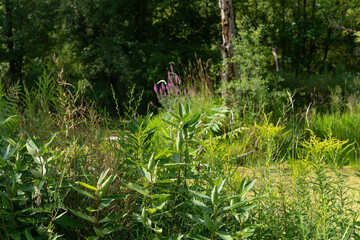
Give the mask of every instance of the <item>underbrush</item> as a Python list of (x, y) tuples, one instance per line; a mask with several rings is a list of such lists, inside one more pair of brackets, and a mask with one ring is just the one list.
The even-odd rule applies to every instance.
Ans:
[(316, 127), (310, 127), (313, 131), (302, 131), (303, 114), (295, 114), (290, 96), (290, 105), (285, 106), (282, 119), (275, 122), (265, 115), (257, 122), (244, 121), (211, 95), (201, 94), (174, 97), (158, 115), (149, 114), (142, 116), (136, 115), (136, 107), (128, 106), (127, 120), (118, 126), (110, 123), (104, 112), (99, 112), (95, 104), (87, 101), (83, 97), (86, 85), (70, 86), (61, 73), (56, 77), (44, 74), (38, 83), (38, 88), (24, 90), (24, 95), (20, 94), (20, 85), (6, 92), (0, 87), (0, 105), (5, 110), (0, 113), (0, 177), (1, 210), (0, 233), (3, 239), (222, 239), (358, 239), (359, 221), (358, 190), (346, 185), (347, 176), (342, 173), (342, 167), (349, 163), (353, 146), (351, 141), (339, 138), (334, 132), (319, 139)]

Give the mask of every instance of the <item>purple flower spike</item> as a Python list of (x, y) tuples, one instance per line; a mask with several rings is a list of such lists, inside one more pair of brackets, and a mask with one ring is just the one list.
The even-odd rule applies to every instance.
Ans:
[(161, 96), (162, 94), (162, 89), (159, 89), (159, 92)]
[(172, 73), (168, 72), (168, 79), (171, 80), (171, 74)]
[(156, 84), (154, 84), (154, 91), (157, 95), (158, 92), (158, 89)]
[(161, 86), (162, 90), (165, 90), (165, 85), (163, 83)]
[(173, 66), (171, 64), (170, 66), (171, 72), (175, 72), (173, 70)]
[(196, 95), (195, 91), (193, 94), (194, 98)]
[(188, 94), (187, 93), (186, 88), (184, 91), (184, 95)]
[(166, 96), (166, 92), (164, 92), (163, 96), (165, 97)]
[(175, 77), (175, 82), (178, 83), (178, 78), (176, 74)]
[(150, 105), (153, 105), (153, 102), (150, 102)]

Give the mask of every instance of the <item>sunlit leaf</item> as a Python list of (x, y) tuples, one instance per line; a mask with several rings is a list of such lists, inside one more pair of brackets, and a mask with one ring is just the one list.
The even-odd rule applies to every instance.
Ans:
[(143, 195), (148, 196), (149, 198), (149, 194), (148, 190), (147, 190), (140, 186), (132, 183), (126, 183), (128, 184), (124, 184), (129, 188), (132, 189), (142, 194)]
[(97, 188), (86, 183), (78, 181), (77, 183), (83, 186), (84, 186), (84, 187), (97, 192), (98, 191)]
[(189, 190), (189, 191), (198, 196), (209, 201), (211, 201), (211, 198), (208, 196), (198, 192), (191, 190)]
[(233, 239), (230, 234), (224, 231), (221, 231), (219, 230), (214, 233), (218, 234), (223, 240), (231, 240)]

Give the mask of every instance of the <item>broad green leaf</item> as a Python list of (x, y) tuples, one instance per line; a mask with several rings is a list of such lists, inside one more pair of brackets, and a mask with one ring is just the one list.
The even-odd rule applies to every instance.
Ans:
[(249, 205), (245, 205), (240, 208), (245, 211), (249, 211), (255, 207), (256, 207), (256, 204), (247, 204)]
[(192, 202), (196, 205), (204, 209), (205, 210), (210, 211), (208, 212), (214, 213), (213, 209), (209, 207), (203, 203), (197, 200), (193, 199), (190, 201)]
[(103, 223), (112, 221), (120, 219), (127, 215), (127, 213), (123, 214), (112, 215), (108, 216), (100, 220), (99, 223)]
[(148, 163), (147, 170), (151, 172), (153, 169), (155, 165), (155, 155), (153, 152)]
[(36, 145), (34, 141), (36, 141), (29, 135), (27, 135), (31, 138), (27, 140), (26, 147), (31, 156), (39, 157), (40, 155), (39, 156), (39, 151), (40, 151), (38, 146)]
[(3, 191), (1, 194), (2, 204), (2, 206), (6, 209), (10, 209), (10, 204), (8, 200), (8, 198)]
[(215, 185), (212, 191), (211, 196), (211, 200), (214, 205), (217, 205), (218, 203), (218, 199), (219, 201), (218, 196), (218, 187)]
[(102, 238), (105, 236), (103, 232), (95, 227), (94, 226), (94, 230), (97, 235)]
[(243, 205), (247, 202), (249, 201), (244, 201), (246, 202), (239, 202), (223, 208), (222, 211), (225, 211), (233, 209)]
[(179, 103), (179, 114), (182, 119), (183, 115), (183, 114), (185, 111), (183, 104), (180, 102)]
[(222, 190), (225, 184), (226, 179), (225, 179), (223, 180), (222, 180), (220, 184), (217, 186), (219, 186), (218, 188), (218, 192), (219, 194)]
[[(185, 125), (188, 120), (191, 116), (191, 113), (188, 113), (184, 114), (181, 120), (182, 123), (183, 121), (184, 125)], [(183, 129), (184, 130), (185, 130), (184, 126)]]
[(77, 183), (85, 187), (86, 188), (87, 188), (96, 192), (99, 190), (95, 187), (83, 182), (78, 181)]
[(92, 194), (81, 189), (74, 186), (73, 185), (73, 189), (74, 189), (80, 193), (93, 199), (96, 199), (96, 197)]
[(221, 227), (223, 225), (222, 221), (224, 216), (224, 213), (223, 213), (219, 215), (216, 219), (213, 224), (213, 230), (215, 231)]
[(236, 233), (236, 236), (239, 237), (241, 236), (241, 238), (245, 239), (252, 236), (254, 233), (255, 229), (253, 228), (245, 228), (243, 229), (242, 230), (242, 231)]
[(177, 134), (176, 141), (176, 149), (178, 152), (182, 151), (182, 131), (179, 130)]
[(31, 234), (26, 230), (25, 231), (25, 235), (27, 240), (35, 240), (35, 238), (33, 238)]
[(108, 172), (109, 172), (110, 168), (106, 170), (107, 171), (102, 172), (97, 182), (97, 185), (101, 185), (101, 184), (103, 181)]
[(97, 240), (100, 238), (97, 236), (89, 236), (89, 237), (85, 239), (89, 240)]
[(189, 190), (189, 191), (198, 196), (206, 200), (211, 201), (211, 198), (208, 196), (198, 192), (191, 190)]
[(41, 179), (42, 179), (45, 177), (40, 173), (41, 172), (36, 169), (32, 168), (31, 167), (30, 171), (32, 175), (36, 178)]
[(208, 230), (212, 232), (212, 228), (213, 228), (212, 222), (209, 216), (206, 212), (205, 210), (203, 214), (204, 219), (204, 223), (205, 225), (208, 229)]
[(54, 216), (56, 217), (53, 219), (55, 221), (65, 215), (68, 211), (65, 211), (62, 213)]
[(245, 189), (244, 190), (244, 191), (248, 191), (249, 190), (253, 187), (256, 182), (256, 179), (254, 179), (247, 184), (246, 185)]
[(148, 197), (149, 197), (149, 193), (148, 190), (147, 190), (140, 186), (136, 184), (130, 183), (126, 183), (128, 184), (124, 184), (129, 188), (132, 189)]
[(192, 238), (190, 239), (201, 240), (210, 240), (210, 238), (204, 237), (203, 236), (191, 233), (190, 233), (186, 235), (188, 236), (186, 237)]
[(246, 195), (246, 192), (242, 192), (241, 194), (235, 195), (225, 198), (224, 198), (220, 201), (227, 201), (238, 198), (242, 197), (245, 193)]
[(186, 129), (191, 127), (197, 124), (198, 121), (201, 115), (199, 114), (196, 115), (190, 119), (186, 122), (183, 128)]
[(218, 234), (223, 240), (231, 240), (233, 239), (230, 234), (224, 231), (221, 231), (219, 230), (214, 233)]
[(155, 208), (155, 209), (160, 211), (160, 209), (161, 211), (166, 204), (168, 202), (162, 199), (160, 199), (158, 200), (153, 202), (153, 208)]
[(139, 169), (142, 176), (150, 183), (151, 183), (151, 174), (146, 170), (148, 169), (144, 168), (140, 167)]
[(203, 220), (199, 218), (194, 215), (190, 214), (187, 214), (188, 217), (200, 224), (205, 226), (204, 220)]
[(187, 102), (185, 106), (185, 111), (186, 113), (190, 113), (190, 106)]
[(2, 155), (1, 158), (5, 161), (14, 154), (18, 147), (19, 143), (15, 143), (17, 144), (12, 148), (11, 149), (11, 144), (8, 144), (8, 145), (4, 152), (0, 154)]
[(106, 235), (118, 230), (123, 226), (118, 224), (110, 227), (107, 227), (102, 229), (102, 232)]
[(102, 199), (110, 185), (112, 184), (115, 179), (116, 179), (117, 175), (113, 176), (111, 176), (101, 185), (100, 190), (99, 198)]
[(82, 212), (71, 209), (69, 210), (75, 215), (81, 218), (91, 222), (94, 223), (95, 223), (95, 219), (94, 219), (90, 216), (83, 213)]

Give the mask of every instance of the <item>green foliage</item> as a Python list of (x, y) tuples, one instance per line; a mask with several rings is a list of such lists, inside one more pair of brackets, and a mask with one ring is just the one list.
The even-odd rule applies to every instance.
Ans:
[(89, 184), (79, 181), (76, 183), (86, 188), (87, 192), (78, 187), (73, 186), (74, 190), (87, 197), (91, 199), (92, 202), (90, 204), (86, 209), (91, 215), (83, 211), (79, 211), (74, 209), (69, 209), (74, 215), (83, 220), (89, 221), (95, 234), (86, 238), (88, 239), (94, 239), (103, 238), (111, 233), (116, 231), (122, 227), (122, 225), (118, 223), (118, 220), (124, 217), (127, 214), (114, 214), (102, 216), (101, 214), (103, 210), (113, 203), (116, 200), (122, 199), (126, 197), (122, 195), (118, 196), (108, 195), (107, 194), (109, 188), (113, 183), (116, 179), (117, 175), (111, 175), (106, 178), (109, 170), (102, 172), (96, 183), (96, 187)]
[(348, 155), (352, 148), (353, 144), (349, 144), (347, 139), (346, 141), (339, 140), (332, 136), (332, 133), (330, 132), (325, 139), (322, 140), (316, 136), (310, 129), (310, 139), (301, 143), (301, 146), (303, 146), (305, 151), (304, 158), (320, 166), (326, 163), (328, 163), (336, 167), (340, 167), (348, 163)]
[(20, 88), (19, 84), (17, 84), (10, 88), (8, 92), (5, 92), (3, 88), (1, 80), (0, 81), (0, 110), (1, 108), (0, 117), (0, 135), (1, 137), (5, 137), (6, 135), (13, 134), (15, 130), (15, 129), (20, 123), (21, 118), (17, 115), (18, 113), (18, 107), (17, 105), (20, 92)]
[(270, 86), (274, 86), (278, 85), (281, 79), (277, 76), (272, 74), (266, 67), (270, 52), (265, 46), (261, 44), (261, 35), (262, 29), (260, 28), (255, 29), (250, 27), (244, 23), (242, 23), (238, 32), (238, 39), (235, 44), (234, 49), (234, 55), (231, 60), (236, 65), (238, 73), (238, 76), (234, 76), (234, 79), (225, 86), (227, 93), (225, 102), (232, 107), (235, 114), (251, 121), (264, 114), (266, 110), (273, 108), (277, 108), (282, 99), (280, 92), (277, 92), (275, 87), (270, 92)]
[[(191, 200), (193, 204), (197, 206), (197, 212), (203, 212), (203, 218), (196, 216), (192, 214), (188, 214), (188, 217), (194, 221), (206, 227), (208, 231), (208, 234), (211, 238), (204, 237), (193, 233), (187, 235), (192, 239), (214, 239), (218, 236), (225, 240), (242, 237), (244, 239), (253, 235), (252, 234), (253, 230), (251, 226), (243, 229), (239, 229), (234, 233), (232, 233), (220, 230), (224, 224), (224, 218), (229, 220), (230, 214), (237, 219), (240, 226), (247, 220), (250, 210), (256, 206), (250, 203), (255, 199), (245, 200), (246, 195), (255, 183), (255, 179), (247, 184), (245, 179), (243, 179), (240, 184), (240, 188), (237, 192), (237, 195), (229, 196), (224, 195), (222, 191), (227, 180), (219, 178), (213, 185), (214, 185), (211, 191), (211, 197), (195, 191), (190, 191), (197, 197)], [(210, 203), (211, 207), (208, 207)]]
[(23, 238), (34, 239), (56, 239), (59, 235), (54, 231), (54, 221), (64, 214), (63, 207), (63, 197), (60, 193), (65, 171), (65, 169), (58, 172), (54, 171), (56, 165), (61, 163), (64, 152), (55, 153), (50, 150), (49, 146), (57, 134), (56, 134), (46, 143), (42, 146), (33, 138), (29, 137), (25, 144), (22, 138), (16, 141), (11, 140), (7, 147), (1, 145), (2, 153), (1, 151), (0, 177), (3, 184), (1, 185), (2, 203), (2, 222), (1, 233), (2, 237), (17, 239)]

